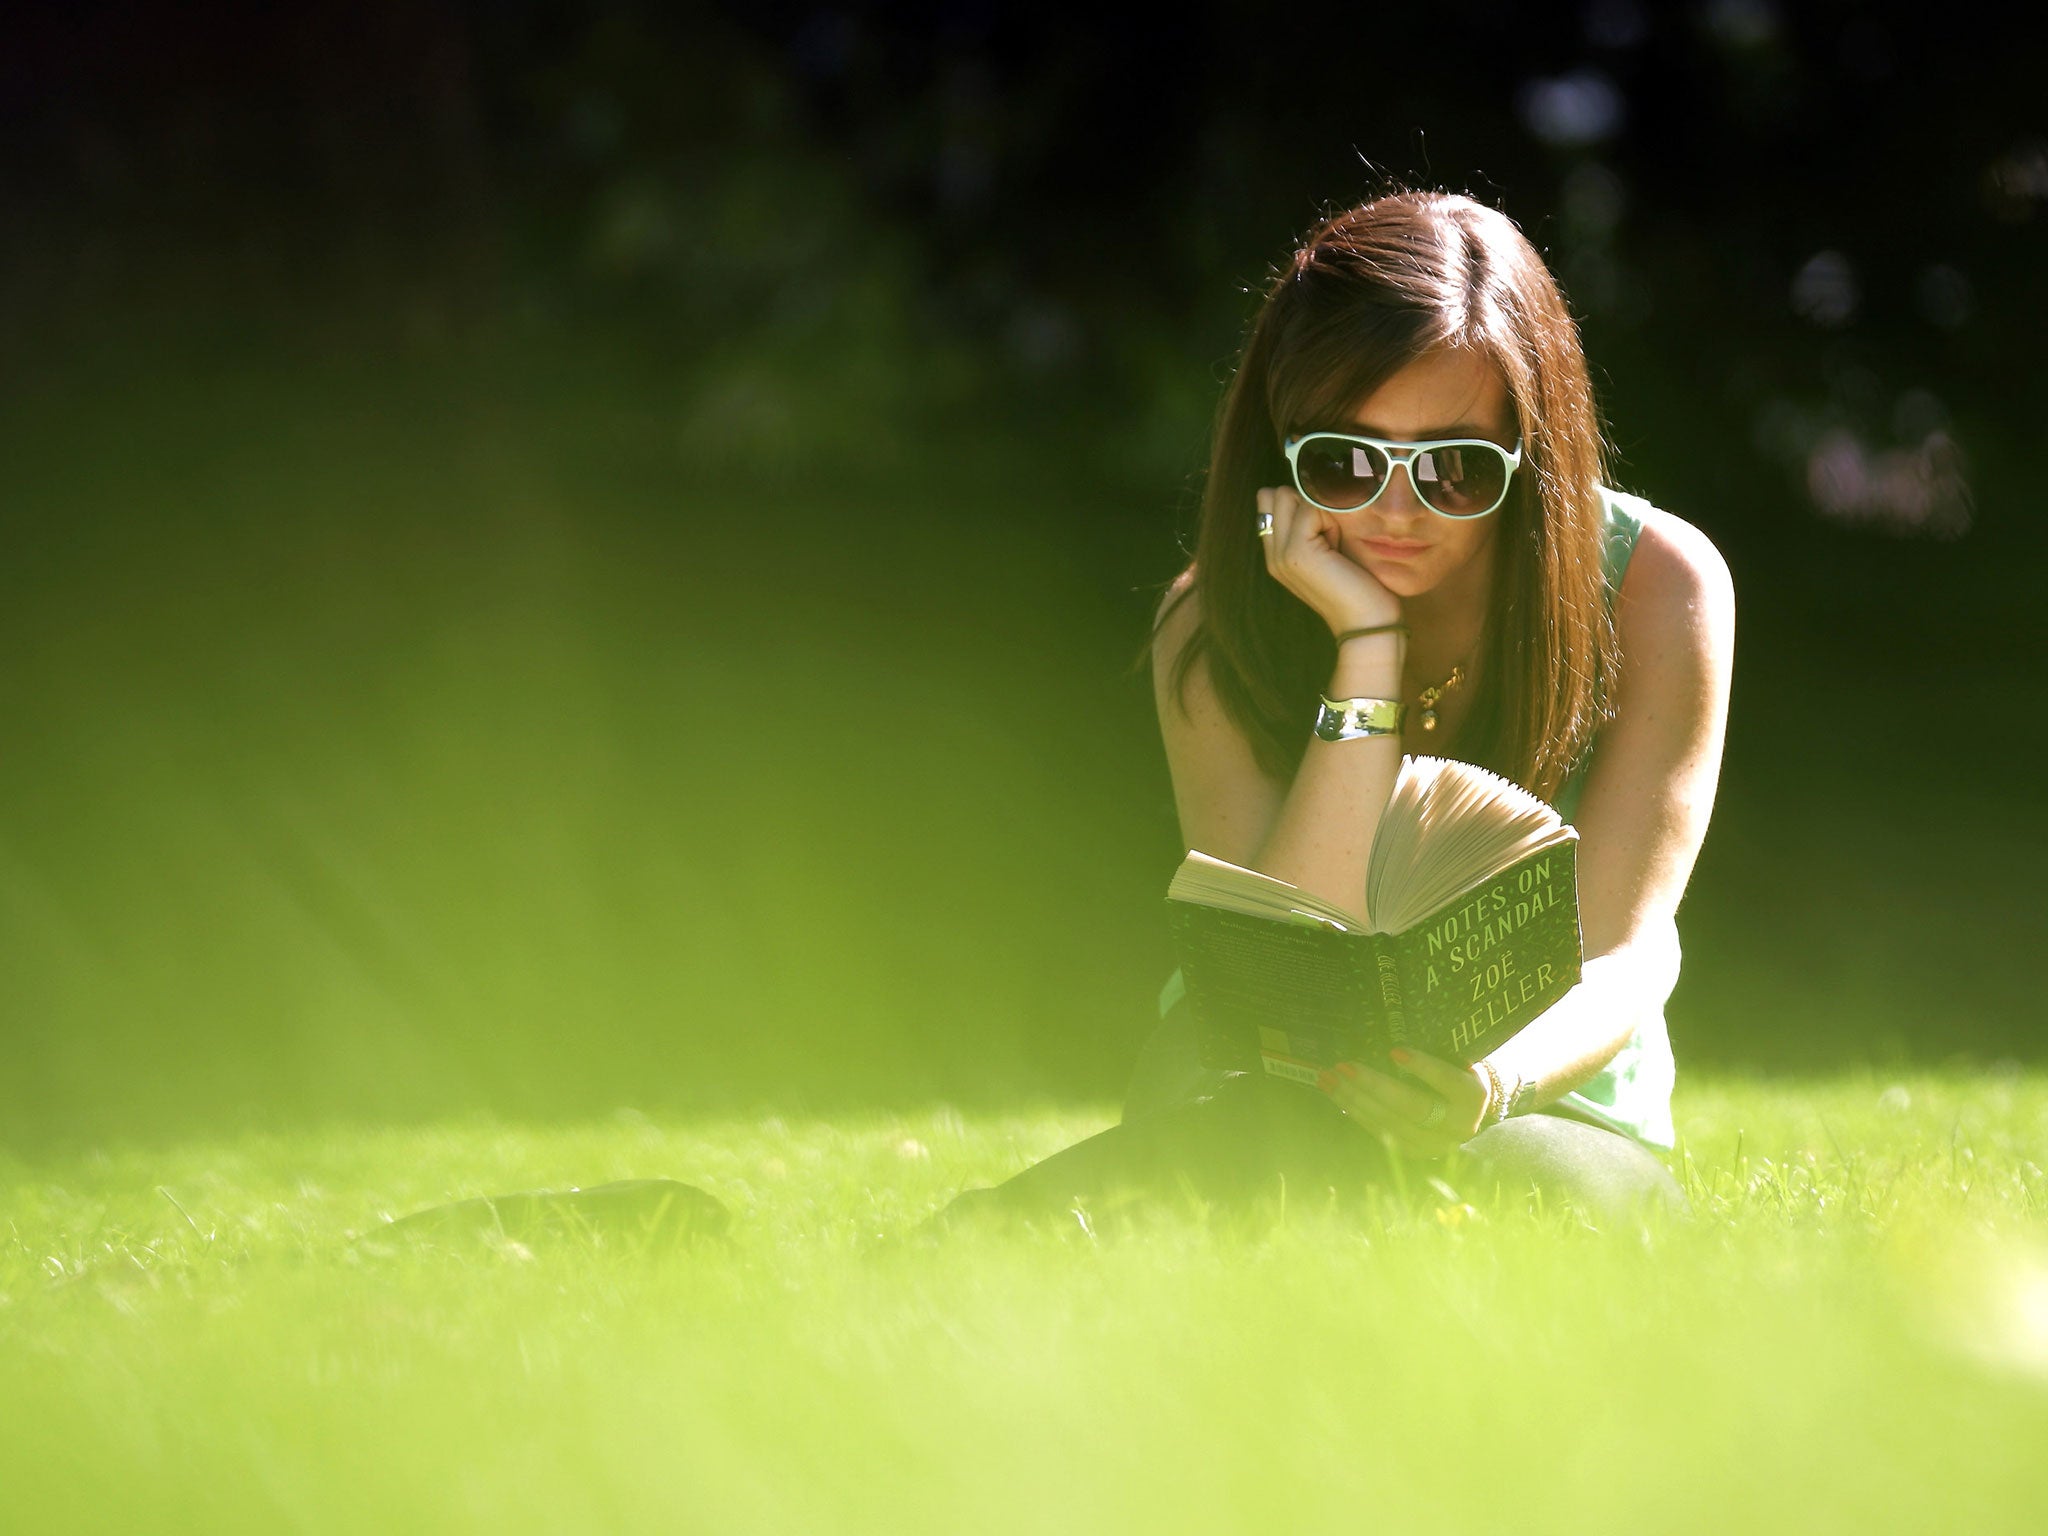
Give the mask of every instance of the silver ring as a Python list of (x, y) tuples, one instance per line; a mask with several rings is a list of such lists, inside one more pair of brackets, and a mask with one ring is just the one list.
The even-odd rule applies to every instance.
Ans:
[(1258, 536), (1262, 538), (1270, 536), (1274, 528), (1274, 519), (1273, 514), (1263, 511), (1257, 514), (1257, 521), (1256, 525)]
[(1429, 1112), (1420, 1123), (1423, 1129), (1431, 1129), (1442, 1122), (1446, 1114), (1446, 1102), (1441, 1095), (1436, 1095), (1435, 1100)]

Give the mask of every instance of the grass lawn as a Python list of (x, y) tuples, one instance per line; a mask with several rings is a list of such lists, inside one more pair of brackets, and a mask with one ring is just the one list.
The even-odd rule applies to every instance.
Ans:
[[(1696, 1219), (1654, 1230), (1596, 1232), (1566, 1218), (1386, 1208), (1345, 1225), (1299, 1202), (1277, 1228), (1248, 1233), (1180, 1218), (1112, 1238), (1069, 1224), (894, 1243), (958, 1188), (993, 1180), (1107, 1122), (1106, 1107), (667, 1124), (629, 1112), (599, 1123), (549, 1127), (474, 1121), (0, 1160), (0, 1524), (11, 1530), (947, 1531), (1500, 1530), (2040, 1531), (2048, 1512), (2048, 1078), (2007, 1074), (1787, 1082), (1691, 1079), (1677, 1105)], [(641, 1176), (700, 1183), (735, 1211), (731, 1239), (671, 1255), (582, 1242), (392, 1252), (349, 1240), (385, 1217), (453, 1196)]]

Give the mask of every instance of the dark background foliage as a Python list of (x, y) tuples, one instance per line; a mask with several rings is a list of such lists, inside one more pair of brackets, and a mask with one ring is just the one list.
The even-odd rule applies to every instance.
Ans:
[(2048, 131), (2029, 53), (1989, 16), (1850, 3), (1457, 4), (1332, 15), (1229, 4), (1151, 17), (1042, 7), (373, 3), (172, 7), (101, 0), (20, 14), (0, 55), (0, 646), (0, 1023), (12, 1055), (0, 1112), (17, 1137), (324, 1115), (1115, 1092), (1169, 961), (1154, 905), (1178, 846), (1145, 681), (1124, 671), (1193, 514), (1209, 418), (1264, 275), (1315, 216), (1397, 182), (1468, 190), (1513, 214), (1554, 263), (1582, 320), (1623, 483), (1699, 524), (1729, 556), (1742, 606), (1737, 687), (1720, 809), (1683, 918), (1689, 965), (1671, 1013), (1682, 1063), (1809, 1069), (1858, 1060), (2037, 1057), (2029, 946), (2039, 933), (2042, 493), (2024, 451), (2042, 414)]

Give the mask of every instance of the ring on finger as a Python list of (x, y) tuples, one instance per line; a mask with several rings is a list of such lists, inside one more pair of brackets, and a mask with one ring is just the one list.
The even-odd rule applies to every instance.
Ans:
[(1423, 1129), (1432, 1129), (1442, 1122), (1445, 1117), (1447, 1109), (1446, 1100), (1440, 1095), (1435, 1095), (1433, 1103), (1428, 1113), (1420, 1123)]
[(1263, 511), (1258, 513), (1256, 526), (1258, 535), (1263, 538), (1271, 535), (1274, 528), (1274, 518), (1272, 513)]

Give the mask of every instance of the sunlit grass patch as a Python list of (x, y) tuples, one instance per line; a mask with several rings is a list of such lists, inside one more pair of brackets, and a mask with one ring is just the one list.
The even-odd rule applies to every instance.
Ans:
[[(2037, 1077), (1921, 1076), (1798, 1083), (1688, 1082), (1679, 1107), (1693, 1220), (1599, 1233), (1577, 1221), (1391, 1203), (1344, 1222), (1304, 1198), (1264, 1226), (1165, 1217), (1115, 1236), (1075, 1220), (916, 1239), (916, 1225), (960, 1188), (993, 1181), (1109, 1121), (1102, 1106), (668, 1123), (633, 1114), (552, 1129), (473, 1120), (413, 1130), (353, 1128), (0, 1163), (0, 1487), (24, 1529), (1260, 1530), (1290, 1526), (1400, 1529), (2034, 1529), (2048, 1482), (2037, 1448), (2048, 1441), (2048, 1083)], [(729, 1236), (672, 1252), (598, 1240), (396, 1248), (358, 1240), (394, 1214), (466, 1195), (647, 1177), (699, 1184), (733, 1211)]]

